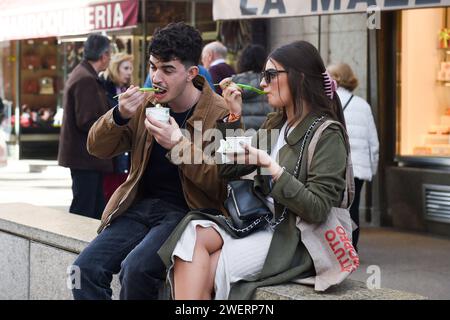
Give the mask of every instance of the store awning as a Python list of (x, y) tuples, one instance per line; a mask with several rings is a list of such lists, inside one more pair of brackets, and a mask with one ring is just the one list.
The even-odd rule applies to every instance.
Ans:
[(0, 0), (0, 41), (9, 40), (24, 39), (85, 34), (96, 31), (122, 29), (137, 26), (137, 21), (139, 4), (139, 0), (121, 0), (117, 1), (103, 0), (72, 0), (68, 1), (54, 0), (17, 0), (13, 1), (9, 0)]
[(369, 6), (374, 10), (393, 10), (432, 7), (446, 6), (450, 6), (450, 0), (350, 0), (213, 0), (213, 20), (219, 20), (265, 18), (300, 16), (306, 16), (326, 14), (332, 14), (362, 12), (367, 12)]

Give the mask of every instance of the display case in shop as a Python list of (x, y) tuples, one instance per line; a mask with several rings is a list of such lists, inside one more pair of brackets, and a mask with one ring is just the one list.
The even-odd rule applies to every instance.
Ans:
[[(447, 23), (446, 10), (442, 9), (435, 9), (421, 12), (412, 11), (404, 12), (402, 16), (402, 30), (400, 38), (400, 51), (398, 55), (400, 62), (400, 69), (398, 75), (398, 87), (399, 107), (397, 111), (397, 161), (406, 163), (410, 162), (450, 166), (450, 29), (444, 27)], [(425, 20), (425, 24), (417, 25), (417, 19)]]
[[(57, 94), (60, 84), (58, 80), (57, 45), (56, 38), (49, 38), (45, 39), (38, 39), (22, 40), (20, 48), (20, 106), (20, 127), (21, 135), (55, 133), (59, 133), (59, 127), (54, 125), (54, 116), (57, 110)], [(24, 135), (22, 140), (27, 140)]]
[(4, 132), (6, 141), (10, 142), (11, 140), (15, 138), (14, 125), (13, 127), (14, 108), (16, 101), (16, 94), (15, 85), (17, 78), (17, 71), (15, 67), (16, 63), (16, 43), (13, 41), (7, 41), (3, 42), (0, 42), (0, 99), (2, 99), (3, 107), (2, 109), (0, 104), (0, 125), (0, 129)]
[(24, 158), (55, 159), (57, 154), (60, 129), (60, 124), (54, 120), (58, 107), (58, 93), (62, 87), (59, 67), (57, 38), (48, 38), (20, 40), (19, 63), (19, 97), (18, 102), (20, 114), (19, 121), (20, 130), (19, 141), (20, 146), (19, 151), (19, 157)]
[(442, 157), (450, 157), (450, 102), (449, 98), (450, 90), (450, 48), (447, 46), (438, 48), (437, 52), (440, 60), (438, 64), (438, 69), (436, 81), (436, 85), (437, 89), (436, 93), (438, 97), (440, 113), (438, 114), (437, 119), (427, 127), (427, 132), (421, 135), (421, 144), (414, 147), (413, 154), (417, 156)]

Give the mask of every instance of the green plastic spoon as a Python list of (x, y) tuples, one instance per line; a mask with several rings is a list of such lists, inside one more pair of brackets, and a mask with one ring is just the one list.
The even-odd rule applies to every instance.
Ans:
[[(247, 90), (255, 92), (261, 95), (266, 94), (268, 94), (262, 90), (259, 89), (252, 86), (246, 84), (236, 83), (235, 83), (237, 86), (245, 90)], [(214, 84), (214, 86), (219, 86), (219, 84)]]
[[(158, 88), (152, 87), (150, 88), (140, 88), (139, 91), (144, 92), (157, 92), (161, 90)], [(120, 93), (122, 94), (119, 94), (113, 97), (115, 100), (115, 98), (120, 96), (124, 93)]]

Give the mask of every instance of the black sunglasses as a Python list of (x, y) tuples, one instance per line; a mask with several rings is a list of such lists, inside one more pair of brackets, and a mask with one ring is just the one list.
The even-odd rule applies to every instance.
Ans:
[(261, 72), (261, 79), (263, 79), (264, 78), (266, 83), (269, 84), (274, 78), (278, 76), (279, 73), (288, 73), (288, 71), (284, 70), (268, 69)]

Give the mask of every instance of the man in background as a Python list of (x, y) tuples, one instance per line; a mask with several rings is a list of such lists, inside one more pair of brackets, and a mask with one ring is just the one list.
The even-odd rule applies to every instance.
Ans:
[(112, 160), (101, 160), (89, 154), (86, 145), (89, 130), (96, 120), (108, 111), (108, 104), (104, 88), (98, 77), (99, 72), (106, 70), (110, 62), (111, 51), (109, 38), (101, 35), (93, 34), (88, 37), (84, 45), (84, 58), (72, 71), (65, 86), (63, 100), (64, 114), (59, 144), (58, 161), (61, 166), (71, 169), (73, 199), (69, 211), (73, 213), (93, 218), (99, 219), (105, 207), (105, 202), (103, 194), (103, 172), (112, 172)]
[[(214, 41), (204, 46), (201, 58), (203, 66), (207, 68), (212, 78), (214, 84), (218, 83), (224, 79), (230, 77), (235, 74), (235, 70), (231, 66), (227, 64), (225, 60), (227, 55), (227, 49), (222, 43), (218, 41)], [(220, 86), (216, 86), (215, 89), (218, 94), (222, 93)]]

